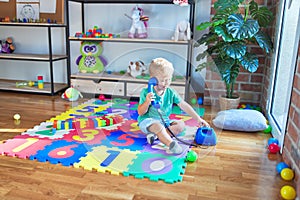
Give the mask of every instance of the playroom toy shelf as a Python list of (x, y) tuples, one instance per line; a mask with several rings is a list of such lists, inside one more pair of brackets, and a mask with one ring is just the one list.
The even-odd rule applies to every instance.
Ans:
[(82, 38), (74, 37), (70, 36), (69, 39), (71, 41), (77, 41), (75, 40), (84, 41), (97, 41), (104, 42), (102, 41), (109, 42), (118, 42), (135, 43), (146, 43), (165, 44), (188, 45), (188, 41), (183, 41), (165, 40), (145, 39), (127, 38)]
[[(98, 23), (102, 25), (100, 16), (96, 13), (89, 15), (91, 11), (90, 11), (89, 7), (98, 4), (105, 6), (117, 6), (115, 8), (130, 4), (132, 7), (138, 4), (154, 4), (171, 6), (174, 5), (172, 0), (93, 0), (67, 0), (66, 11), (67, 23), (69, 30), (68, 42), (68, 46), (70, 49), (69, 59), (70, 69), (72, 69), (70, 77), (71, 85), (80, 91), (86, 93), (110, 95), (126, 97), (138, 97), (141, 89), (147, 86), (148, 79), (140, 78), (134, 78), (127, 74), (121, 74), (117, 72), (108, 73), (104, 72), (98, 74), (88, 73), (80, 73), (75, 70), (74, 56), (71, 51), (76, 51), (71, 48), (74, 43), (78, 43), (84, 41), (91, 41), (107, 43), (116, 43), (122, 45), (128, 45), (129, 50), (132, 45), (140, 45), (143, 47), (150, 48), (146, 45), (153, 45), (160, 49), (160, 45), (162, 45), (170, 52), (176, 51), (173, 47), (186, 49), (186, 55), (180, 55), (186, 61), (186, 65), (178, 70), (183, 74), (182, 78), (175, 78), (172, 82), (171, 87), (175, 89), (182, 96), (186, 99), (189, 99), (189, 94), (191, 78), (191, 71), (192, 39), (187, 41), (175, 41), (170, 39), (162, 38), (150, 37), (142, 39), (132, 38), (128, 38), (123, 36), (110, 38), (104, 38), (74, 37), (75, 33), (72, 29), (76, 26), (80, 26), (80, 29), (75, 31), (78, 32), (84, 32), (91, 28), (87, 26), (89, 18), (96, 18)], [(189, 1), (189, 6), (185, 11), (188, 16), (188, 21), (190, 22), (191, 30), (193, 30), (194, 23), (195, 2), (192, 0)], [(76, 25), (72, 22), (73, 18), (70, 17), (75, 11), (79, 17), (79, 23), (76, 19)], [(124, 71), (124, 66), (119, 68), (119, 71)], [(162, 20), (172, 20), (172, 16), (167, 19), (161, 19)], [(173, 20), (174, 26), (175, 27), (177, 22)], [(72, 10), (76, 6), (76, 11)], [(120, 13), (117, 14), (121, 16), (124, 15)], [(155, 20), (160, 19), (159, 17)]]
[[(5, 79), (2, 77), (0, 80), (0, 90), (4, 90), (26, 92), (37, 93), (54, 95), (58, 92), (63, 90), (69, 87), (70, 83), (69, 77), (70, 75), (69, 65), (67, 64), (68, 60), (67, 52), (63, 55), (53, 53), (53, 39), (52, 32), (54, 28), (64, 29), (64, 34), (66, 38), (67, 34), (67, 26), (64, 24), (35, 23), (26, 23), (4, 22), (0, 22), (0, 26), (8, 28), (11, 27), (15, 27), (19, 30), (24, 32), (24, 39), (28, 38), (32, 39), (32, 36), (29, 34), (26, 35), (26, 29), (35, 29), (39, 28), (42, 29), (46, 29), (46, 35), (48, 47), (48, 52), (45, 54), (19, 53), (15, 53), (8, 54), (0, 53), (0, 60), (5, 60), (0, 62), (4, 63), (11, 61), (17, 61), (21, 64), (25, 62), (45, 62), (49, 64), (49, 76), (50, 81), (45, 83), (43, 89), (39, 89), (36, 87), (16, 87), (16, 82), (23, 82), (29, 80), (14, 80), (15, 78), (5, 77)], [(66, 77), (67, 83), (59, 83), (54, 81), (55, 70), (56, 66), (56, 62), (61, 60), (65, 61), (66, 73)], [(4, 64), (0, 69), (5, 66)], [(39, 72), (36, 73), (39, 74)]]

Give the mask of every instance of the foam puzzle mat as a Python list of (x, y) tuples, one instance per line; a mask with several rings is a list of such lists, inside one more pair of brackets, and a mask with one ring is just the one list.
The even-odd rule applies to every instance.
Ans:
[[(113, 175), (133, 176), (139, 179), (147, 178), (152, 181), (157, 181), (161, 180), (167, 183), (181, 182), (187, 164), (185, 159), (187, 154), (190, 149), (187, 145), (180, 144), (184, 150), (182, 154), (178, 155), (171, 154), (164, 145), (157, 140), (151, 147), (148, 143), (145, 136), (140, 130), (137, 124), (137, 102), (130, 102), (129, 100), (116, 98), (117, 99), (107, 99), (103, 101), (96, 99), (92, 99), (42, 123), (24, 132), (19, 135), (0, 144), (0, 155), (17, 157), (23, 159), (36, 160), (40, 162), (48, 162), (52, 164), (60, 164), (64, 166), (72, 166), (76, 168), (82, 168), (86, 170), (95, 170), (99, 172), (109, 172)], [(184, 121), (186, 125), (185, 131), (179, 135), (180, 138), (192, 142), (197, 129), (196, 123), (192, 118), (180, 112), (179, 108), (174, 106), (170, 119), (180, 119)], [(197, 112), (203, 116), (204, 112), (204, 108), (198, 108)]]

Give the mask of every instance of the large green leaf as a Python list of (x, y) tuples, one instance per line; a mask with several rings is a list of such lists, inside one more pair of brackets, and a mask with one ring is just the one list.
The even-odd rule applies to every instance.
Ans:
[(265, 27), (269, 25), (269, 24), (273, 19), (273, 13), (265, 7), (258, 7), (258, 4), (256, 2), (252, 1), (251, 0), (249, 7), (251, 14), (253, 18), (253, 19), (257, 20), (259, 24), (261, 27)]
[(229, 22), (226, 26), (228, 33), (230, 33), (234, 39), (241, 39), (250, 38), (254, 36), (259, 30), (259, 28), (260, 28), (258, 23), (256, 20), (248, 19), (245, 22), (241, 14), (233, 14), (228, 17)]
[(214, 8), (217, 10), (222, 10), (230, 8), (231, 9), (238, 10), (238, 5), (244, 1), (245, 0), (219, 0), (214, 3)]
[(212, 63), (206, 62), (202, 63), (201, 63), (197, 66), (196, 67), (195, 71), (196, 69), (196, 71), (200, 71), (204, 69), (205, 68), (209, 67), (211, 64)]
[(195, 47), (199, 47), (200, 45), (205, 44), (207, 45), (216, 41), (217, 41), (218, 37), (215, 33), (214, 33), (208, 32), (210, 33), (204, 34), (198, 41), (197, 39), (197, 43), (194, 44)]
[(234, 59), (239, 59), (245, 55), (247, 47), (243, 44), (241, 43), (235, 42), (233, 43), (229, 43), (224, 46), (224, 50), (228, 56)]
[(221, 57), (220, 55), (215, 58), (214, 59), (215, 64), (217, 68), (217, 72), (221, 74), (225, 73), (226, 71), (231, 69), (231, 67), (235, 64), (235, 60), (229, 57)]
[(266, 51), (266, 53), (270, 53), (271, 50), (272, 52), (273, 46), (272, 42), (269, 36), (263, 32), (261, 31), (260, 31), (254, 36), (256, 40), (260, 47)]
[(234, 83), (239, 73), (240, 68), (239, 65), (233, 65), (231, 68), (222, 73), (222, 80), (227, 84), (229, 84)]
[(209, 55), (207, 52), (207, 51), (202, 52), (204, 53), (199, 53), (196, 57), (196, 61), (199, 61), (205, 58)]
[(213, 19), (213, 21), (225, 20), (223, 21), (225, 22), (229, 16), (230, 15), (234, 13), (236, 13), (237, 10), (235, 10), (231, 8), (227, 8), (223, 10), (218, 10), (215, 14), (212, 19)]
[(202, 23), (197, 26), (196, 25), (196, 30), (201, 30), (199, 31), (203, 30), (207, 29), (207, 28), (212, 26), (212, 23), (210, 22), (204, 22)]
[(217, 26), (219, 27), (215, 27), (214, 31), (218, 36), (222, 37), (222, 38), (225, 42), (229, 42), (233, 41), (233, 39), (231, 35), (227, 33), (226, 28), (227, 27), (221, 26)]
[(252, 73), (256, 71), (259, 66), (259, 62), (258, 58), (255, 54), (247, 53), (246, 54), (246, 55), (240, 59), (240, 62), (243, 68)]

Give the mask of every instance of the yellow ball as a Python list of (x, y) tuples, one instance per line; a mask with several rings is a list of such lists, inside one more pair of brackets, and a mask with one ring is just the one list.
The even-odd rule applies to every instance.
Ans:
[(286, 185), (281, 188), (280, 193), (283, 199), (288, 200), (292, 200), (296, 198), (296, 192), (294, 188), (288, 185)]
[(287, 180), (285, 181), (289, 181), (293, 179), (294, 178), (294, 174), (293, 170), (290, 169), (290, 168), (286, 168), (282, 170), (280, 174), (281, 174), (282, 179)]
[(20, 114), (16, 114), (12, 117), (16, 120), (19, 120), (21, 118)]

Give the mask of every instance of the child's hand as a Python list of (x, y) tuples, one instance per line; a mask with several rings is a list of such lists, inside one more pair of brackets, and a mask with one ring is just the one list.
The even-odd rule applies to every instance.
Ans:
[(146, 102), (147, 102), (149, 106), (151, 103), (151, 102), (155, 100), (154, 98), (155, 98), (154, 94), (151, 92), (149, 92), (146, 97), (145, 103)]
[(205, 126), (203, 127), (210, 127), (210, 125), (203, 119), (201, 117), (199, 121), (198, 119), (199, 126), (201, 127)]

